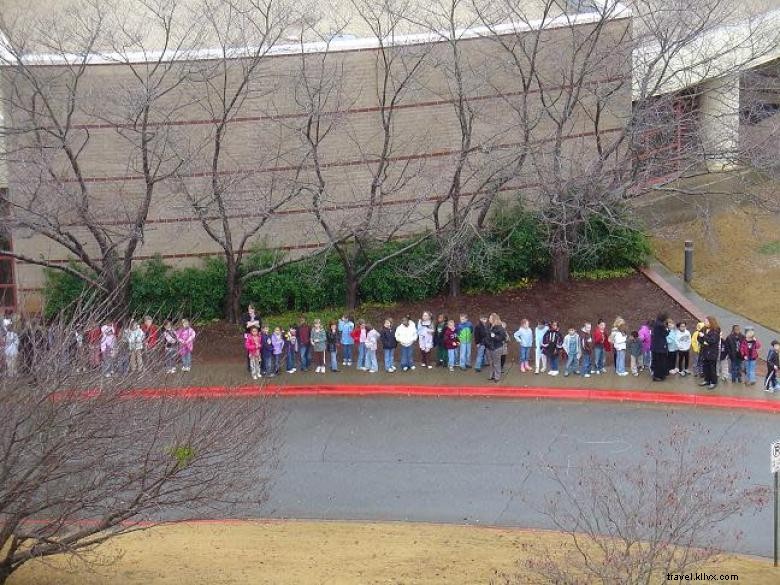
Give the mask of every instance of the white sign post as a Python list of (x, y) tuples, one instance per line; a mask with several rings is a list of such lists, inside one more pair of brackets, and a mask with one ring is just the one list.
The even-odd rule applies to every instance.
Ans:
[(779, 522), (778, 497), (778, 477), (780, 474), (780, 441), (776, 441), (771, 444), (771, 451), (770, 470), (774, 477), (774, 566), (778, 567), (778, 526)]

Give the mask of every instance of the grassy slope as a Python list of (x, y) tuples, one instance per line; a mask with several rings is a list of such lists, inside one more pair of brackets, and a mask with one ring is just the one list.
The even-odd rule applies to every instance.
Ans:
[[(359, 524), (355, 523), (294, 521), (279, 523), (241, 522), (222, 524), (173, 525), (124, 536), (100, 548), (88, 557), (95, 563), (88, 567), (83, 562), (67, 563), (61, 559), (24, 567), (10, 581), (11, 585), (102, 585), (121, 583), (125, 585), (209, 584), (290, 584), (311, 585), (325, 583), (348, 585), (389, 583), (406, 585), (440, 583), (450, 585), (469, 585), (489, 582), (495, 570), (510, 571), (523, 566), (515, 565), (545, 546), (559, 552), (562, 542), (556, 533), (473, 527), (394, 523)], [(775, 584), (777, 575), (769, 561), (749, 558), (731, 558), (705, 568), (710, 572), (738, 574), (741, 581), (757, 585)], [(523, 583), (541, 583), (536, 578), (523, 574)]]

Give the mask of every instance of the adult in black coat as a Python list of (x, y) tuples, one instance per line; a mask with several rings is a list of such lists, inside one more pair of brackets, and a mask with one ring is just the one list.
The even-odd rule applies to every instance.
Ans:
[(497, 383), (500, 381), (502, 372), (501, 361), (501, 357), (504, 345), (507, 339), (507, 333), (500, 318), (496, 313), (492, 313), (488, 318), (489, 328), (486, 336), (483, 341), (486, 351), (489, 352), (491, 360), (491, 376), (489, 379)]
[(720, 357), (721, 341), (721, 329), (716, 319), (711, 316), (707, 316), (704, 320), (703, 334), (700, 339), (700, 353), (702, 361), (704, 379), (699, 386), (706, 386), (710, 389), (714, 389), (717, 385), (717, 363)]
[(661, 381), (665, 380), (669, 373), (668, 352), (667, 336), (669, 331), (667, 326), (668, 316), (664, 313), (658, 315), (651, 328), (651, 350), (652, 354), (651, 365), (653, 381)]

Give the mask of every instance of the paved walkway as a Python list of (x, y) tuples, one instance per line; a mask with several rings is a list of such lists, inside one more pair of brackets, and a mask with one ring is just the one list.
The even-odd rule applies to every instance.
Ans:
[[(735, 324), (741, 325), (743, 329), (747, 326), (751, 326), (755, 329), (756, 335), (766, 350), (770, 341), (774, 339), (780, 339), (780, 333), (753, 322), (748, 318), (728, 310), (705, 299), (697, 293), (680, 277), (660, 263), (653, 263), (645, 273), (650, 279), (655, 281), (652, 273), (654, 272), (670, 285), (680, 295), (693, 306), (687, 306), (681, 302), (685, 308), (700, 318), (708, 314), (716, 317), (724, 330), (730, 330), (731, 326)], [(663, 290), (667, 287), (656, 281)]]

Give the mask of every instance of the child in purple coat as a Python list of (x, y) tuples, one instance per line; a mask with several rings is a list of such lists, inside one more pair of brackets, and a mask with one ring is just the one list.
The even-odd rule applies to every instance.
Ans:
[(272, 359), (272, 370), (274, 375), (278, 375), (281, 358), (285, 344), (285, 339), (280, 327), (276, 327), (271, 335), (272, 351), (273, 358)]

